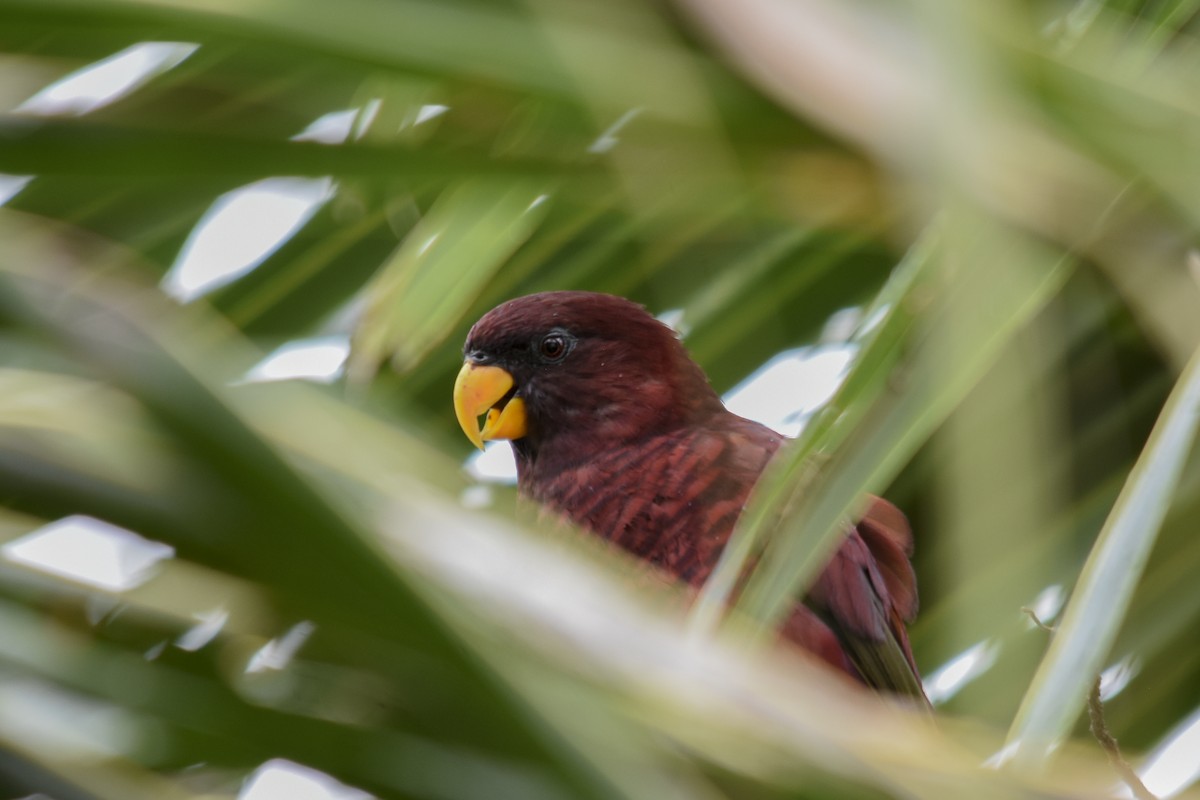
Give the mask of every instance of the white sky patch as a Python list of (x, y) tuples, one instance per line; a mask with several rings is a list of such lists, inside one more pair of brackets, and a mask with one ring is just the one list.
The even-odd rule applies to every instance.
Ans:
[[(1136, 770), (1148, 790), (1162, 800), (1175, 796), (1200, 780), (1200, 706), (1164, 737), (1162, 741)], [(1122, 797), (1133, 797), (1127, 786), (1118, 791)]]
[(308, 125), (303, 131), (290, 138), (294, 141), (309, 141), (333, 145), (344, 143), (349, 137), (359, 113), (358, 109), (355, 108), (326, 113)]
[(972, 681), (982, 675), (994, 665), (999, 649), (992, 641), (986, 640), (976, 644), (954, 657), (924, 679), (924, 683), (927, 696), (932, 704), (937, 704), (947, 701)]
[(847, 373), (856, 348), (847, 345), (800, 348), (780, 353), (724, 396), (726, 406), (734, 413), (759, 422), (789, 437), (794, 437), (801, 431), (809, 416), (832, 398)]
[(197, 623), (179, 636), (174, 645), (180, 649), (191, 652), (199, 650), (216, 638), (229, 619), (229, 613), (223, 606), (208, 611), (194, 613), (193, 617)]
[(293, 626), (281, 637), (270, 641), (252, 655), (244, 672), (251, 674), (268, 670), (283, 670), (288, 666), (303, 645), (316, 630), (315, 624), (309, 621), (303, 621)]
[(6, 203), (22, 191), (32, 180), (33, 176), (17, 176), (4, 174), (0, 174), (0, 206)]
[(449, 106), (440, 104), (425, 104), (419, 108), (413, 122), (414, 127), (436, 118), (444, 114), (449, 110)]
[[(856, 335), (869, 331), (869, 326), (863, 323), (863, 309), (859, 307), (847, 307), (834, 312), (828, 319), (823, 327), (820, 338), (820, 342), (829, 344), (846, 342)], [(881, 314), (878, 319), (883, 319)]]
[(16, 112), (31, 115), (43, 116), (82, 115), (98, 109), (129, 95), (155, 77), (168, 71), (184, 61), (198, 49), (199, 44), (182, 42), (141, 42), (74, 72), (46, 87), (17, 107)]
[(299, 133), (290, 138), (294, 141), (309, 141), (333, 145), (341, 144), (352, 138), (356, 140), (362, 138), (376, 117), (381, 106), (381, 99), (373, 98), (362, 106), (327, 113), (320, 116)]
[(1107, 702), (1126, 688), (1140, 671), (1141, 667), (1140, 659), (1130, 653), (1101, 673), (1101, 684), (1100, 693), (1102, 701)]
[(142, 584), (152, 576), (155, 566), (174, 555), (174, 549), (168, 545), (148, 540), (132, 532), (93, 518), (84, 516), (70, 516), (49, 524), (3, 546), (0, 552), (8, 560), (100, 589), (112, 591), (125, 591)]
[(283, 759), (273, 759), (261, 765), (246, 781), (237, 796), (237, 800), (370, 800), (373, 796), (365, 792), (348, 786), (320, 771)]
[(517, 479), (515, 458), (510, 444), (505, 441), (486, 442), (484, 451), (475, 453), (467, 459), (466, 468), (469, 475), (475, 480), (486, 483), (515, 484)]
[(671, 328), (682, 337), (686, 335), (689, 329), (685, 321), (685, 311), (681, 307), (664, 311), (656, 316), (656, 319)]
[(162, 280), (162, 290), (183, 302), (194, 299), (251, 271), (303, 227), (332, 194), (333, 182), (327, 177), (313, 179), (299, 178), (267, 178), (227, 193), (217, 199), (192, 231), (177, 260)]
[(341, 377), (350, 351), (349, 337), (345, 335), (326, 336), (292, 341), (280, 346), (247, 372), (239, 383), (267, 382), (300, 379), (329, 384)]

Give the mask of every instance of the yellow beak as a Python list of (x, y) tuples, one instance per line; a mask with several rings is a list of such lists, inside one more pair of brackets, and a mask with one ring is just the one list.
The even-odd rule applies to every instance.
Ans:
[[(455, 382), (453, 398), (457, 419), (467, 438), (479, 449), (483, 449), (483, 442), (487, 440), (520, 439), (526, 435), (526, 416), (523, 401), (518, 397), (510, 398), (503, 408), (494, 407), (513, 387), (513, 378), (508, 372), (498, 367), (477, 365), (467, 360), (460, 371)], [(479, 426), (478, 417), (486, 412), (487, 418), (481, 430)]]

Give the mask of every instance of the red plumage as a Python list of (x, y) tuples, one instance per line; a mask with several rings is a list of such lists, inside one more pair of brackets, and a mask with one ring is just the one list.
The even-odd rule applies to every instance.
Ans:
[[(525, 434), (513, 442), (522, 493), (691, 584), (701, 585), (712, 571), (756, 480), (783, 440), (779, 433), (727, 411), (700, 368), (692, 361), (673, 331), (630, 301), (613, 296), (580, 292), (551, 292), (514, 299), (488, 312), (471, 330), (464, 350), (469, 363), (499, 367), (513, 376), (513, 394), (525, 402)], [(909, 560), (913, 542), (904, 516), (888, 502), (876, 497), (783, 627), (783, 635), (854, 677), (876, 687), (922, 696), (904, 625), (918, 610), (915, 578)], [(549, 336), (565, 344), (561, 354), (543, 344)]]

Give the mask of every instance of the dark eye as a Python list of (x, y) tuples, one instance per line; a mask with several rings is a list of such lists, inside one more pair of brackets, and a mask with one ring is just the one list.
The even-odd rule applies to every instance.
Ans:
[(564, 357), (568, 349), (568, 343), (566, 338), (562, 334), (552, 333), (542, 338), (539, 344), (539, 352), (543, 359), (550, 361), (557, 361)]

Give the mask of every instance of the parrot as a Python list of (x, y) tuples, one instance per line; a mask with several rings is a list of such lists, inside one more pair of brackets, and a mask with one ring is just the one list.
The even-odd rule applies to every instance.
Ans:
[[(452, 395), (457, 419), (468, 440), (481, 449), (486, 441), (508, 440), (515, 455), (519, 494), (693, 587), (700, 587), (712, 572), (759, 477), (786, 438), (765, 426), (730, 412), (674, 331), (638, 304), (619, 296), (585, 291), (549, 291), (511, 299), (484, 314), (469, 331)], [(906, 629), (918, 610), (911, 530), (903, 513), (883, 498), (869, 497), (860, 521), (847, 524), (844, 538), (805, 596), (796, 600), (779, 634), (852, 679), (876, 690), (926, 701)]]

